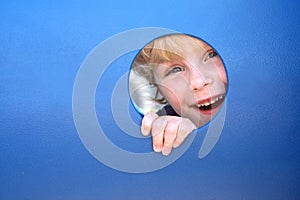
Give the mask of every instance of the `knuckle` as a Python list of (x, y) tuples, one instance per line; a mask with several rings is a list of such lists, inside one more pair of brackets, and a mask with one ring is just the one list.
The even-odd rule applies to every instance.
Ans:
[(167, 122), (165, 119), (158, 117), (160, 118), (158, 118), (154, 121), (152, 126), (153, 132), (159, 133), (164, 131), (165, 126)]
[(168, 121), (163, 117), (159, 117), (156, 119), (155, 120), (153, 123), (155, 126), (162, 126)]
[(166, 128), (165, 129), (165, 133), (166, 137), (171, 137), (175, 135), (176, 135), (177, 129), (178, 131), (178, 127), (176, 125), (172, 124), (168, 124)]
[(180, 123), (179, 131), (177, 131), (181, 134), (179, 135), (184, 135), (186, 136), (192, 132), (195, 128), (195, 126), (193, 124), (189, 123), (182, 123), (181, 125)]

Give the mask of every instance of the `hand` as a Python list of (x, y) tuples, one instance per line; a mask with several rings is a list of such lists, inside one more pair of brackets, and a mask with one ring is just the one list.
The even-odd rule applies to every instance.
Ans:
[(180, 146), (188, 135), (193, 131), (196, 127), (189, 119), (175, 116), (159, 116), (155, 113), (150, 111), (144, 117), (142, 121), (141, 131), (144, 136), (148, 136), (152, 132), (153, 148), (155, 152), (162, 152), (163, 155), (168, 155), (171, 153), (172, 149)]

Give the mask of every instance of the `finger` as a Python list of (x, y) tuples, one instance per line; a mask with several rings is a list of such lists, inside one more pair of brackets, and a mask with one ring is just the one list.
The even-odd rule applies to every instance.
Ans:
[(181, 121), (183, 122), (179, 125), (178, 132), (177, 136), (173, 144), (173, 147), (176, 148), (180, 146), (186, 138), (192, 131), (196, 129), (196, 127), (189, 119), (185, 119), (185, 118)]
[(150, 134), (152, 125), (154, 121), (158, 116), (157, 114), (151, 111), (147, 113), (144, 117), (142, 121), (141, 130), (142, 135), (147, 136)]
[(152, 129), (152, 135), (153, 147), (154, 151), (159, 152), (161, 152), (163, 147), (164, 131), (167, 124), (167, 119), (164, 117), (159, 117), (153, 122)]
[(181, 123), (182, 118), (177, 118), (174, 120), (168, 120), (168, 122), (165, 128), (164, 135), (164, 139), (162, 153), (164, 155), (169, 155), (171, 153), (173, 146), (173, 144), (177, 136), (177, 133), (179, 129), (179, 126)]

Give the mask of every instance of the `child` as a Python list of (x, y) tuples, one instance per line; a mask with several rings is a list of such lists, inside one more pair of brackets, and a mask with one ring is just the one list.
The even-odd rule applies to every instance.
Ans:
[(146, 78), (157, 90), (155, 100), (160, 103), (166, 104), (162, 109), (155, 113), (151, 111), (146, 113), (142, 121), (141, 132), (146, 136), (152, 133), (153, 147), (154, 151), (167, 155), (171, 153), (172, 149), (178, 147), (193, 130), (206, 124), (216, 115), (224, 101), (227, 89), (227, 78), (224, 66), (220, 58), (214, 50), (204, 42), (194, 37), (183, 34), (171, 34), (155, 39), (144, 47), (137, 56), (132, 65), (132, 69), (138, 74)]

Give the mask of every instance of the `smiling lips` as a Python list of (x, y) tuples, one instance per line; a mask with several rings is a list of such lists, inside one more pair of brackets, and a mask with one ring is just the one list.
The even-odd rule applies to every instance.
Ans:
[(201, 105), (199, 102), (197, 105), (197, 107), (202, 111), (207, 111), (217, 107), (222, 104), (225, 98), (225, 95), (221, 95), (213, 98), (206, 99), (208, 100), (201, 101)]

